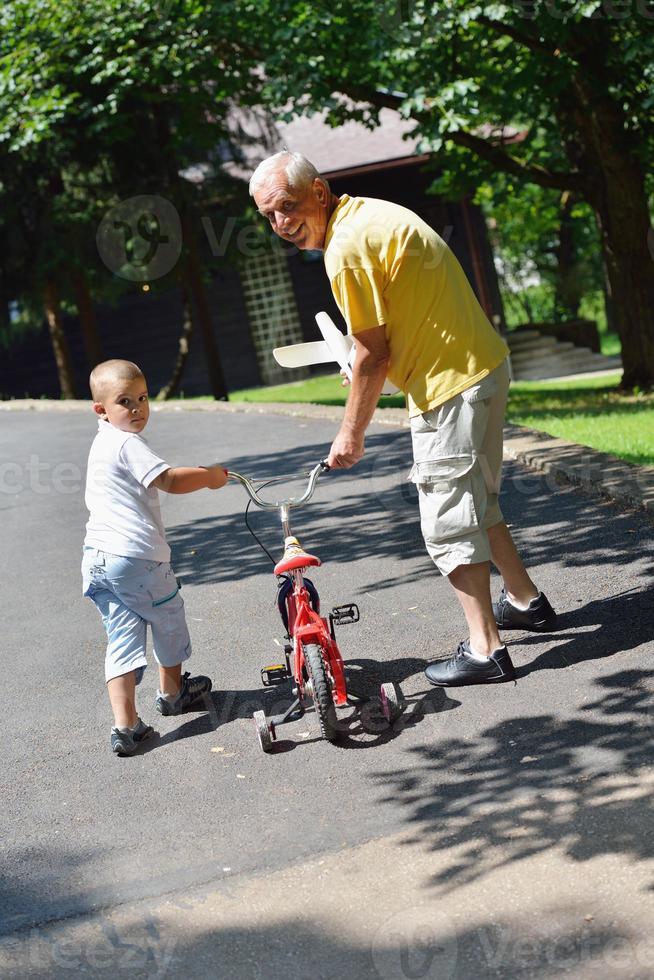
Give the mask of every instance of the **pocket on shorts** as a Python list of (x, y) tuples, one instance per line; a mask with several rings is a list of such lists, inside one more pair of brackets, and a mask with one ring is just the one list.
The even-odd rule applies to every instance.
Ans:
[(82, 592), (83, 596), (92, 598), (92, 592), (95, 587), (102, 587), (106, 570), (106, 562), (104, 554), (96, 549), (84, 547), (81, 567), (82, 579)]
[(422, 434), (429, 433), (437, 433), (440, 411), (440, 406), (436, 408), (415, 416), (410, 419), (410, 425), (412, 433)]
[(470, 455), (452, 458), (430, 460), (415, 464), (415, 481), (418, 485), (422, 533), (427, 543), (435, 543), (452, 538), (464, 538), (479, 529), (479, 521), (475, 505), (472, 472), (477, 460)]
[(467, 476), (475, 465), (475, 458), (469, 455), (460, 455), (458, 456), (444, 457), (429, 459), (414, 463), (407, 479), (419, 486), (425, 485), (432, 486), (439, 484), (447, 485), (451, 482)]
[(163, 619), (176, 617), (184, 605), (183, 600), (179, 592), (179, 584), (169, 563), (157, 563), (156, 567), (152, 568), (147, 584), (148, 593), (151, 601), (152, 608), (157, 610), (158, 615)]
[(495, 371), (493, 371), (480, 381), (461, 392), (461, 398), (469, 404), (471, 404), (489, 399), (498, 391), (498, 379)]

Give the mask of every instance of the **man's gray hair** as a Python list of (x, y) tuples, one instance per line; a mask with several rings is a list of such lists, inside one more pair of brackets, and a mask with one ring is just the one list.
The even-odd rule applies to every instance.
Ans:
[(302, 190), (310, 185), (316, 177), (321, 177), (315, 166), (301, 153), (283, 150), (263, 160), (254, 171), (249, 182), (249, 192), (252, 197), (257, 189), (271, 174), (282, 172), (286, 175), (289, 184), (289, 188)]

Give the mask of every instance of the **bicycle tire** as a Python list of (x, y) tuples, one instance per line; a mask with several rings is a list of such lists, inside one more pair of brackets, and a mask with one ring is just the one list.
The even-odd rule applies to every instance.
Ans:
[(324, 738), (332, 743), (338, 740), (339, 735), (336, 711), (332, 695), (331, 689), (320, 646), (316, 644), (306, 644), (303, 648), (305, 664), (312, 686), (314, 703), (319, 722), (320, 729)]

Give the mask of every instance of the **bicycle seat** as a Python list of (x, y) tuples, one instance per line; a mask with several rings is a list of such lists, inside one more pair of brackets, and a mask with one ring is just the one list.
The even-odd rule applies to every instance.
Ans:
[(317, 557), (305, 552), (297, 539), (293, 537), (288, 537), (285, 542), (285, 551), (282, 559), (275, 565), (274, 574), (281, 575), (296, 569), (312, 566), (321, 566), (321, 560)]

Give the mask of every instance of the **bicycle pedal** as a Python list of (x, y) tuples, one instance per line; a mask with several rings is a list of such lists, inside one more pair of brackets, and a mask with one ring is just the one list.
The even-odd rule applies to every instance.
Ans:
[(331, 617), (334, 624), (339, 626), (358, 622), (360, 618), (360, 614), (358, 606), (354, 603), (349, 603), (339, 606), (333, 607), (331, 611)]
[(288, 679), (290, 675), (286, 664), (274, 664), (263, 667), (260, 672), (263, 686), (273, 686), (281, 684)]

